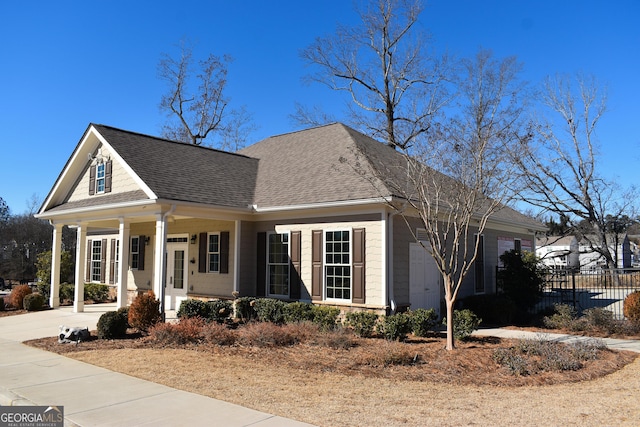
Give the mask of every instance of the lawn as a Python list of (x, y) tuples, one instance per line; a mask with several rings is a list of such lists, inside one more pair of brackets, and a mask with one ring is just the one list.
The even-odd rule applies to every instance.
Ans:
[(495, 350), (519, 347), (519, 341), (491, 338), (474, 338), (466, 342), (459, 342), (456, 350), (447, 353), (443, 337), (436, 335), (425, 338), (410, 336), (406, 343), (391, 342), (378, 338), (357, 338), (350, 334), (327, 334), (301, 327), (275, 332), (279, 336), (295, 335), (297, 344), (275, 345), (264, 337), (274, 333), (275, 325), (262, 326), (255, 332), (241, 327), (233, 334), (240, 334), (233, 345), (217, 345), (207, 342), (180, 344), (132, 334), (126, 339), (108, 340), (93, 339), (80, 345), (60, 344), (53, 338), (30, 341), (31, 345), (119, 372), (281, 416), (321, 426), (344, 425), (350, 426), (373, 425), (397, 426), (424, 425), (640, 425), (640, 412), (637, 408), (637, 398), (640, 394), (640, 363), (635, 353), (600, 350), (598, 360), (586, 360), (578, 370), (549, 371), (516, 376), (494, 361)]

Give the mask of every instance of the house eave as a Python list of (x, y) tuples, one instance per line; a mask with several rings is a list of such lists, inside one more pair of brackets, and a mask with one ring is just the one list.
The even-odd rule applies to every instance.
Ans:
[(331, 208), (338, 208), (356, 206), (387, 204), (394, 200), (389, 196), (382, 196), (384, 197), (369, 198), (365, 199), (336, 201), (304, 204), (267, 207), (260, 207), (256, 205), (252, 205), (252, 212), (259, 214), (274, 213), (292, 211), (311, 210)]

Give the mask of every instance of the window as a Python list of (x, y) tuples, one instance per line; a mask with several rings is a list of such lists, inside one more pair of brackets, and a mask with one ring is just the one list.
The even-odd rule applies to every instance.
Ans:
[(326, 299), (336, 299), (351, 300), (351, 258), (350, 231), (327, 231), (325, 234), (325, 273)]
[(102, 241), (98, 239), (99, 240), (93, 240), (92, 243), (91, 254), (92, 252), (91, 261), (91, 275), (90, 277), (92, 282), (101, 282), (102, 276), (101, 277), (102, 267)]
[(104, 193), (105, 191), (105, 163), (99, 163), (96, 167), (96, 193)]
[(268, 277), (268, 291), (269, 295), (278, 296), (289, 296), (289, 266), (290, 264), (289, 233), (272, 233), (268, 235), (267, 259)]
[(134, 269), (138, 269), (140, 264), (140, 237), (136, 236), (135, 236), (131, 238), (131, 268)]
[(514, 250), (519, 254), (523, 253), (522, 252), (522, 244), (521, 239), (514, 239)]
[(208, 272), (220, 272), (220, 235), (217, 233), (213, 234), (209, 234), (208, 237), (207, 254), (207, 258)]

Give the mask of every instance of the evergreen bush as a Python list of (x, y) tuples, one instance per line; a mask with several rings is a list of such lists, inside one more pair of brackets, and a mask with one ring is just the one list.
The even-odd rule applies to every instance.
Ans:
[(257, 317), (257, 315), (254, 309), (254, 306), (256, 298), (252, 297), (240, 297), (235, 299), (233, 303), (234, 307), (234, 317), (242, 320), (246, 322), (253, 320)]
[(209, 321), (214, 321), (218, 323), (222, 323), (231, 316), (232, 312), (232, 302), (227, 300), (214, 300), (206, 302), (205, 307), (206, 305), (208, 315), (204, 318)]
[(413, 334), (419, 337), (424, 337), (428, 335), (428, 333), (434, 331), (437, 324), (438, 316), (433, 308), (429, 309), (421, 309), (412, 310), (407, 313), (410, 318), (411, 330)]
[(128, 324), (128, 320), (125, 316), (125, 312), (120, 310), (107, 312), (101, 315), (97, 324), (97, 335), (99, 339), (112, 339), (122, 337), (126, 335)]
[(513, 301), (520, 312), (525, 312), (534, 307), (541, 297), (544, 285), (544, 269), (534, 254), (527, 252), (521, 253), (512, 249), (499, 257), (505, 267), (500, 269), (497, 274), (497, 278), (498, 286), (503, 295)]
[(385, 339), (390, 340), (403, 341), (407, 338), (407, 334), (411, 331), (411, 320), (408, 314), (404, 313), (398, 313), (391, 315), (382, 317), (381, 321), (377, 326), (378, 331)]
[(258, 320), (262, 322), (269, 322), (277, 324), (284, 324), (284, 312), (286, 303), (278, 299), (272, 298), (259, 298), (254, 301), (253, 308), (257, 315)]
[(309, 303), (301, 302), (294, 302), (287, 304), (284, 308), (284, 319), (286, 323), (296, 323), (313, 320), (313, 305)]
[(23, 308), (28, 311), (41, 311), (45, 304), (45, 300), (42, 294), (38, 293), (31, 293), (24, 296), (23, 301)]
[(350, 312), (346, 313), (346, 325), (352, 328), (354, 332), (357, 336), (365, 338), (373, 336), (378, 318), (378, 314), (368, 311), (358, 311), (356, 312)]
[(330, 331), (336, 329), (338, 316), (340, 315), (340, 309), (334, 307), (313, 305), (312, 308), (313, 318), (312, 322), (318, 326), (321, 331)]
[(86, 283), (84, 286), (84, 299), (89, 300), (95, 302), (107, 302), (109, 295), (109, 286), (105, 284), (97, 283)]
[(182, 301), (176, 314), (178, 318), (189, 318), (200, 317), (205, 319), (209, 317), (209, 312), (210, 308), (203, 300), (193, 299), (190, 298)]
[[(473, 331), (477, 330), (482, 320), (474, 313), (468, 309), (464, 309), (462, 310), (454, 310), (453, 317), (453, 330), (454, 338), (461, 340), (464, 340), (470, 337)], [(447, 319), (443, 318), (443, 325), (447, 325)]]

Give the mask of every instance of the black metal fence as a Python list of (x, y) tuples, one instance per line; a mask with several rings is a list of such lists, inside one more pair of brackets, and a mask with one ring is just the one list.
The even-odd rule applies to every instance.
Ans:
[(590, 270), (562, 269), (556, 269), (549, 272), (547, 276), (542, 299), (537, 306), (537, 310), (543, 310), (552, 307), (556, 304), (565, 304), (573, 306), (579, 313), (589, 308), (600, 307), (612, 311), (615, 317), (621, 319), (623, 318), (623, 303), (626, 296), (635, 291), (640, 290), (640, 269)]

